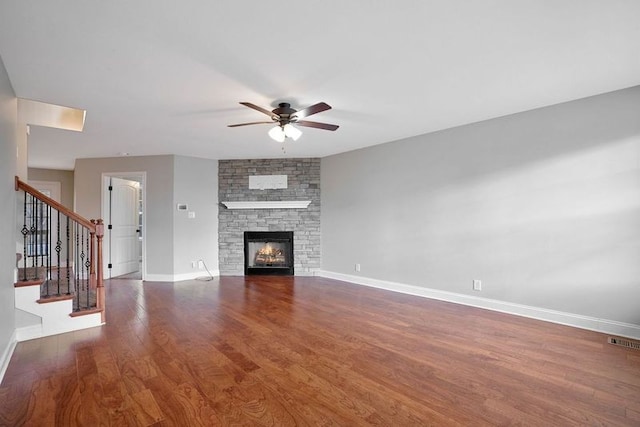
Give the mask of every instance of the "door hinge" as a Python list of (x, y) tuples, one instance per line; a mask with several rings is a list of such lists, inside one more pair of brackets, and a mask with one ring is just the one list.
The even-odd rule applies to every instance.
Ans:
[(109, 270), (110, 269), (112, 268), (112, 264), (110, 262), (108, 265)]
[(108, 191), (113, 191), (113, 186), (110, 185), (108, 188)]
[(107, 226), (108, 230), (112, 230), (112, 224), (110, 224)]

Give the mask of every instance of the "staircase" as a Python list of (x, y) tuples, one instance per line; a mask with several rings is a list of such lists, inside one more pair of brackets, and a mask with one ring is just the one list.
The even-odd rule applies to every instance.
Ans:
[(22, 214), (18, 226), (20, 230), (22, 242), (18, 242), (22, 250), (16, 257), (15, 308), (29, 314), (22, 317), (30, 318), (27, 326), (17, 328), (18, 341), (73, 331), (101, 325), (105, 320), (105, 308), (102, 266), (102, 247), (103, 227), (102, 220), (87, 220), (25, 183), (16, 176), (16, 191), (20, 191), (19, 206)]

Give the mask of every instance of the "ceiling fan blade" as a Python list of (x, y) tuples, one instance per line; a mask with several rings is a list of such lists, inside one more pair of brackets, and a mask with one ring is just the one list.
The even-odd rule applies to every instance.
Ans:
[(261, 124), (272, 124), (275, 122), (271, 121), (261, 121), (259, 122), (252, 122), (236, 124), (228, 125), (228, 127), (237, 127), (250, 125)]
[(278, 118), (278, 116), (271, 111), (267, 110), (266, 109), (256, 105), (249, 102), (240, 102), (240, 104), (258, 111), (269, 116), (273, 118), (273, 117)]
[(338, 125), (322, 123), (310, 121), (306, 121), (302, 120), (303, 121), (298, 121), (294, 122), (294, 124), (302, 126), (321, 129), (333, 131), (337, 130), (339, 127)]
[(331, 109), (333, 107), (323, 102), (315, 104), (304, 109), (296, 112), (292, 116), (298, 119), (301, 119), (317, 113)]

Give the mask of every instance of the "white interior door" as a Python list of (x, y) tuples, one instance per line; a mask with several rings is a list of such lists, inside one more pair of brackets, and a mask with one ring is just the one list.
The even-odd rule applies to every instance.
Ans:
[(106, 231), (110, 234), (107, 263), (111, 265), (110, 272), (110, 277), (115, 277), (138, 271), (140, 259), (139, 224), (139, 197), (140, 183), (115, 177), (111, 177), (109, 212), (109, 222), (106, 224), (112, 227)]

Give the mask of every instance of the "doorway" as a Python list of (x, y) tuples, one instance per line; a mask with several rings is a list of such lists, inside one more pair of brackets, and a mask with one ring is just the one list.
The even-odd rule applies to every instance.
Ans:
[(145, 198), (146, 172), (130, 172), (128, 173), (103, 173), (102, 198), (102, 215), (105, 225), (105, 232), (103, 246), (104, 278), (127, 278), (144, 280), (146, 275), (145, 224)]

